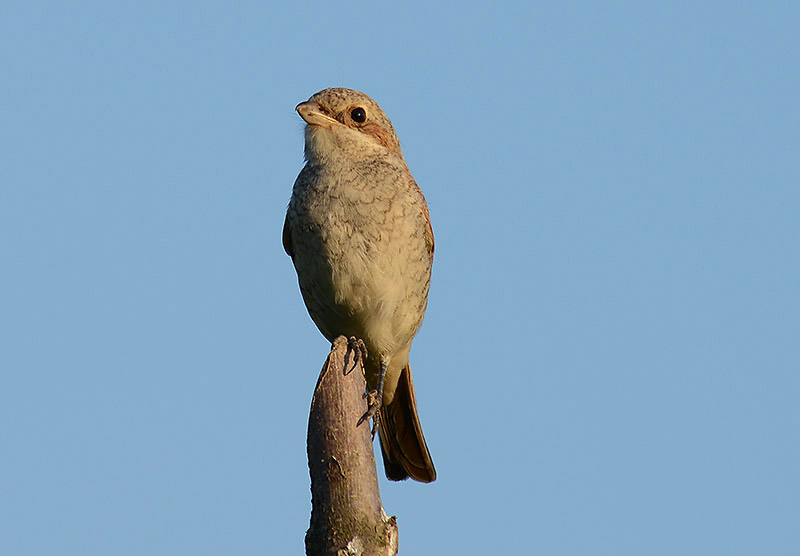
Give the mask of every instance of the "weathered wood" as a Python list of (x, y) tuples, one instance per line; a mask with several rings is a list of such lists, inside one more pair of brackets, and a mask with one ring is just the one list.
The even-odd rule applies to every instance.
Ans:
[(381, 503), (369, 424), (355, 425), (367, 409), (363, 395), (366, 389), (362, 361), (354, 362), (355, 357), (344, 337), (334, 339), (331, 351), (322, 369), (312, 400), (307, 439), (308, 460), (311, 478), (312, 504), (311, 522), (305, 538), (307, 556), (395, 556), (398, 548), (398, 531), (396, 519), (386, 515)]

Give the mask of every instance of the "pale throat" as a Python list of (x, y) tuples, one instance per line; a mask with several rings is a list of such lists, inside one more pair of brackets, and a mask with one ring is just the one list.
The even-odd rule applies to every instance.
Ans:
[(305, 131), (305, 157), (309, 162), (318, 163), (350, 163), (389, 154), (389, 151), (372, 136), (343, 126), (331, 129), (313, 125), (307, 125)]

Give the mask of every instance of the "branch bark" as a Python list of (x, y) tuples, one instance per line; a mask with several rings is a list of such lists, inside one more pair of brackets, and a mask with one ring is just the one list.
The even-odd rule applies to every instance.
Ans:
[(362, 361), (354, 365), (354, 352), (348, 352), (348, 341), (341, 335), (334, 340), (331, 351), (321, 371), (311, 406), (307, 442), (308, 459), (311, 478), (312, 504), (311, 522), (305, 538), (307, 556), (395, 556), (398, 548), (398, 530), (395, 517), (387, 517), (381, 503), (369, 422), (355, 425), (367, 409), (363, 394), (366, 388)]

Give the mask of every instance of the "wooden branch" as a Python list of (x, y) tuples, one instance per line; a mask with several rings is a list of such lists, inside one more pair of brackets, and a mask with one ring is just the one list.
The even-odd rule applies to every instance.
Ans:
[(321, 371), (311, 406), (307, 442), (308, 459), (311, 478), (312, 504), (311, 522), (305, 538), (307, 556), (395, 556), (398, 548), (398, 530), (395, 517), (387, 517), (381, 504), (369, 422), (355, 425), (367, 409), (363, 394), (366, 388), (362, 361), (354, 365), (354, 351), (348, 352), (348, 341), (343, 336), (335, 339), (330, 353)]

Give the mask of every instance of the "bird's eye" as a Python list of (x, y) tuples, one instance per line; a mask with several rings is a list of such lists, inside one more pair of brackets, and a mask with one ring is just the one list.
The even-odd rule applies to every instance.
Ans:
[(357, 107), (352, 110), (350, 115), (353, 121), (357, 123), (362, 123), (366, 121), (366, 113), (364, 109), (360, 107)]

